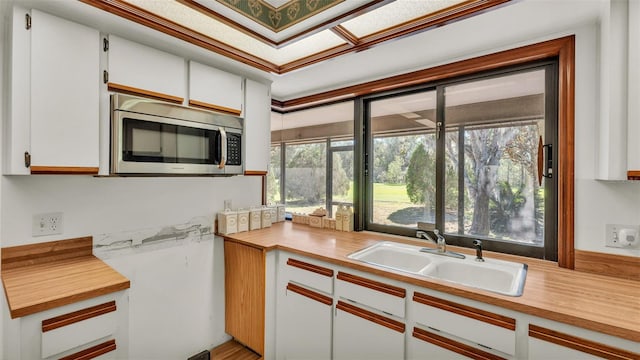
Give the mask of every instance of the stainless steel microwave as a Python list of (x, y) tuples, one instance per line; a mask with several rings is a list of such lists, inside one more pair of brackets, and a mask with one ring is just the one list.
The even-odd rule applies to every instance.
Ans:
[(159, 101), (114, 93), (111, 97), (111, 173), (123, 175), (165, 175), (169, 174), (180, 175), (228, 175), (243, 174), (244, 170), (242, 145), (243, 127), (243, 119), (236, 117)]

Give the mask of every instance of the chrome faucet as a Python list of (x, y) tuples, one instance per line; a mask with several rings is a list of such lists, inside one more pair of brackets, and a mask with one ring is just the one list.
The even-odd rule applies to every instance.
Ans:
[(439, 233), (439, 230), (435, 229), (434, 228), (433, 233), (437, 236), (437, 240), (432, 238), (427, 232), (423, 231), (417, 231), (416, 236), (416, 237), (421, 238), (427, 239), (427, 240), (431, 241), (437, 245), (437, 252), (440, 253), (445, 253), (446, 251), (446, 241), (444, 237)]
[(476, 249), (476, 257), (475, 261), (481, 262), (485, 262), (484, 261), (482, 254), (482, 241), (477, 239), (473, 241), (473, 244)]

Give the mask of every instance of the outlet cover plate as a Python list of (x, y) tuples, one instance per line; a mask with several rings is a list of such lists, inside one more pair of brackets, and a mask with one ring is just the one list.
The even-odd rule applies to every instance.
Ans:
[(32, 222), (32, 236), (41, 236), (61, 234), (63, 233), (63, 212), (54, 212), (52, 213), (45, 213), (33, 215)]
[(636, 230), (636, 234), (640, 234), (639, 227), (635, 225), (613, 224), (606, 224), (606, 247), (623, 248), (637, 248), (640, 242), (636, 240), (632, 245), (625, 245), (620, 241), (619, 234), (621, 229), (632, 229)]

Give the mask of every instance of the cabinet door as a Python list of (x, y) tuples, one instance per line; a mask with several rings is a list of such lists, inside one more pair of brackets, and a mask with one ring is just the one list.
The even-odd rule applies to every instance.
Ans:
[(129, 93), (182, 104), (186, 93), (186, 82), (185, 63), (184, 59), (176, 56), (111, 35), (109, 39), (108, 61), (109, 67), (109, 80), (108, 87), (110, 91)]
[(231, 74), (190, 60), (189, 65), (189, 105), (238, 116), (241, 114), (244, 96), (243, 79), (239, 76)]
[(628, 179), (640, 180), (640, 141), (637, 140), (640, 138), (640, 104), (637, 100), (640, 96), (640, 70), (637, 65), (640, 61), (640, 2), (636, 1), (628, 1), (628, 24), (629, 28), (628, 41), (628, 80), (627, 84), (628, 88), (628, 130), (627, 134), (628, 158)]
[(270, 106), (271, 102), (270, 95), (270, 90), (268, 86), (248, 79), (246, 81), (246, 102), (244, 118), (245, 143), (245, 173), (262, 175), (266, 174), (270, 159)]
[(224, 246), (225, 268), (225, 331), (242, 343), (260, 354), (264, 354), (265, 304), (265, 280), (266, 272), (265, 256), (262, 250), (245, 245), (225, 240)]
[(31, 45), (31, 87), (30, 91), (31, 129), (31, 172), (80, 172), (97, 173), (99, 158), (99, 64), (100, 39), (98, 31), (36, 10), (32, 10)]
[(283, 359), (331, 359), (332, 298), (326, 296), (304, 288), (290, 282), (286, 288), (286, 294), (278, 305), (277, 336), (278, 347), (277, 357)]
[(404, 358), (404, 341), (405, 325), (400, 322), (342, 301), (338, 301), (334, 321), (333, 346), (333, 359), (382, 359), (391, 360)]

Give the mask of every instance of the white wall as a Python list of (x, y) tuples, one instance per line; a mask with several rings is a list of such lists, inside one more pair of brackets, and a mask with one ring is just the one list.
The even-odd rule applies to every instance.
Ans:
[[(182, 223), (198, 216), (210, 215), (212, 222), (214, 213), (222, 209), (224, 199), (232, 199), (234, 208), (261, 204), (261, 179), (257, 177), (226, 177), (220, 178), (198, 177), (177, 177), (99, 178), (87, 176), (45, 175), (41, 176), (4, 176), (1, 185), (2, 193), (8, 195), (2, 199), (1, 210), (5, 213), (0, 222), (3, 246), (10, 246), (84, 236), (143, 229)], [(59, 211), (64, 213), (64, 234), (55, 236), (31, 237), (32, 214)]]

